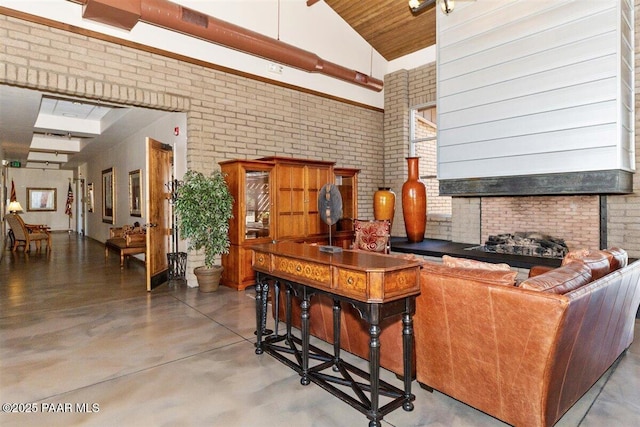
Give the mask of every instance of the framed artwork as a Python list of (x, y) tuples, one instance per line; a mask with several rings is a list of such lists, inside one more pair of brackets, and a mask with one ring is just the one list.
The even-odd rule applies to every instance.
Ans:
[(27, 211), (51, 211), (53, 212), (57, 210), (57, 188), (27, 188), (27, 199), (28, 203), (27, 207)]
[(110, 224), (115, 224), (115, 181), (114, 168), (110, 168), (102, 171), (102, 218), (102, 222)]
[(88, 212), (94, 212), (94, 184), (92, 183), (88, 183), (87, 187), (88, 191), (87, 200), (87, 208)]
[(142, 207), (142, 198), (141, 200), (142, 193), (141, 174), (141, 170), (140, 169), (129, 172), (129, 201), (130, 215), (136, 217), (141, 217)]

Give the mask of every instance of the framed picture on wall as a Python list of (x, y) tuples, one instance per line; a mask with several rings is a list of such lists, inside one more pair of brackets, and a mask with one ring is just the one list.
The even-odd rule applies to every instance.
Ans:
[(50, 211), (55, 212), (57, 209), (57, 188), (27, 188), (27, 211)]
[(104, 223), (113, 224), (115, 223), (115, 181), (114, 168), (110, 168), (102, 171), (102, 200), (103, 204), (102, 213), (102, 220)]
[(142, 207), (142, 197), (141, 170), (140, 169), (129, 172), (129, 199), (130, 215), (136, 217), (141, 217)]

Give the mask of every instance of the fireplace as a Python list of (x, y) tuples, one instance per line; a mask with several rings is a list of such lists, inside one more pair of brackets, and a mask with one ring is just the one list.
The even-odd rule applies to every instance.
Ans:
[(507, 233), (489, 236), (481, 250), (486, 252), (537, 257), (563, 259), (569, 250), (564, 240), (539, 232), (516, 232), (514, 233)]
[(478, 244), (483, 245), (490, 237), (520, 231), (534, 231), (550, 236), (558, 237), (564, 240), (569, 250), (579, 250), (583, 248), (593, 248), (606, 247), (606, 236), (600, 234), (606, 233), (606, 229), (601, 228), (601, 221), (606, 222), (606, 212), (601, 211), (600, 197), (596, 195), (566, 195), (562, 196), (506, 197), (481, 197), (480, 232)]

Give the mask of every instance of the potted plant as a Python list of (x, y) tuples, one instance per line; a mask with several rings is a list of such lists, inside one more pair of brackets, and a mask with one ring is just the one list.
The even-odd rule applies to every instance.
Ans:
[(230, 244), (229, 235), (229, 221), (232, 217), (233, 198), (221, 171), (214, 171), (209, 177), (200, 172), (190, 170), (185, 173), (183, 182), (178, 189), (174, 206), (178, 219), (178, 224), (181, 235), (189, 241), (189, 250), (204, 250), (205, 257), (204, 266), (196, 267), (194, 273), (198, 280), (199, 291), (212, 292), (218, 289), (223, 267), (219, 264), (215, 264), (217, 256), (228, 253)]

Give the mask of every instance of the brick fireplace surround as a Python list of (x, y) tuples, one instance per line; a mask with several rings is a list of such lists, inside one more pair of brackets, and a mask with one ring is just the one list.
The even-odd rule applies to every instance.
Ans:
[(582, 248), (597, 248), (600, 244), (600, 206), (599, 195), (578, 195), (576, 196), (539, 196), (517, 197), (482, 197), (481, 202), (481, 242), (485, 242), (490, 235), (519, 232), (540, 232), (558, 238), (564, 239), (570, 251)]

